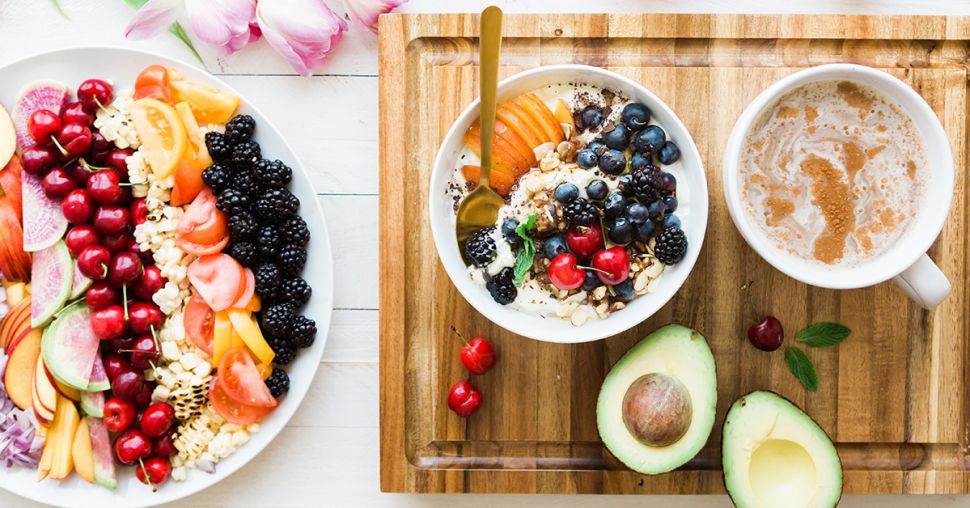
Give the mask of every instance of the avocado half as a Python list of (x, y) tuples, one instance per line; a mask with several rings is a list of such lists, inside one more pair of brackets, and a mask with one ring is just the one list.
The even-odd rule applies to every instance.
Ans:
[[(645, 474), (661, 474), (679, 467), (694, 457), (706, 443), (714, 425), (716, 406), (716, 375), (714, 358), (705, 339), (699, 332), (680, 325), (668, 325), (657, 330), (639, 342), (618, 360), (604, 380), (597, 402), (597, 425), (602, 440), (611, 453), (632, 470)], [(689, 423), (674, 442), (663, 445), (647, 445), (632, 432), (624, 418), (624, 400), (632, 386), (640, 379), (655, 374), (669, 377), (689, 396)]]
[(755, 391), (738, 399), (727, 413), (723, 427), (722, 442), (722, 457), (725, 486), (734, 504), (740, 508), (771, 508), (783, 506), (797, 506), (809, 508), (835, 507), (841, 498), (843, 477), (841, 463), (834, 445), (824, 431), (806, 414), (791, 402), (772, 392)]

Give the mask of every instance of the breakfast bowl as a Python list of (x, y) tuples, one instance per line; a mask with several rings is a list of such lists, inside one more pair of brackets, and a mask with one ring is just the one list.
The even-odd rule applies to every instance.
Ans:
[[(580, 343), (609, 337), (624, 332), (649, 318), (668, 302), (683, 284), (696, 261), (704, 239), (708, 215), (707, 185), (701, 157), (688, 131), (670, 107), (642, 85), (608, 70), (582, 65), (554, 65), (521, 72), (498, 83), (499, 118), (513, 124), (514, 118), (502, 116), (503, 107), (550, 102), (547, 117), (555, 116), (565, 134), (558, 141), (529, 146), (535, 151), (535, 159), (510, 181), (500, 155), (493, 169), (492, 187), (496, 188), (496, 174), (505, 176), (506, 207), (500, 210), (500, 223), (489, 234), (496, 239), (479, 238), (487, 240), (492, 268), (465, 264), (455, 230), (457, 205), (474, 185), (478, 175), (465, 172), (478, 158), (466, 144), (474, 145), (479, 113), (479, 100), (472, 103), (459, 116), (446, 135), (437, 153), (431, 176), (428, 214), (437, 253), (450, 279), (469, 304), (494, 323), (514, 333), (537, 340), (561, 343)], [(578, 323), (562, 313), (564, 304), (573, 309), (599, 302), (574, 285), (569, 293), (553, 289), (544, 295), (537, 287), (549, 288), (549, 279), (534, 267), (549, 267), (555, 253), (570, 253), (566, 243), (558, 240), (561, 250), (547, 249), (548, 237), (537, 248), (535, 266), (529, 257), (525, 287), (517, 275), (517, 284), (521, 289), (501, 304), (492, 284), (508, 284), (501, 272), (489, 273), (502, 261), (508, 271), (521, 252), (513, 257), (503, 238), (519, 242), (511, 228), (499, 236), (524, 194), (549, 199), (540, 203), (553, 223), (570, 212), (565, 209), (580, 202), (587, 206), (609, 193), (629, 195), (633, 205), (645, 194), (628, 192), (637, 155), (641, 157), (638, 170), (665, 177), (674, 187), (665, 194), (666, 213), (661, 205), (658, 215), (651, 210), (650, 219), (658, 226), (652, 236), (637, 229), (636, 241), (625, 239), (614, 241), (618, 215), (606, 216), (605, 207), (580, 230), (604, 233), (600, 249), (616, 244), (631, 252), (631, 274), (623, 280), (604, 278), (597, 295), (607, 294), (606, 299), (624, 297), (609, 304), (610, 313), (597, 312)], [(640, 134), (652, 128), (662, 134), (672, 150), (663, 154), (664, 168), (654, 167), (652, 156), (659, 156), (660, 148), (639, 149)], [(660, 241), (658, 236), (675, 228), (680, 240), (675, 259), (658, 266), (653, 246), (659, 241), (669, 244), (669, 236)], [(631, 285), (638, 266), (635, 258), (639, 255), (657, 273), (645, 289), (642, 279), (637, 281), (637, 293), (616, 293), (621, 284)], [(589, 149), (600, 160), (610, 151), (622, 161), (608, 171), (602, 163), (583, 161), (579, 152)], [(646, 120), (634, 122), (619, 111), (636, 102), (646, 107)], [(626, 149), (604, 140), (611, 135), (615, 140), (621, 119), (633, 125), (626, 134)], [(582, 266), (573, 257), (570, 269), (585, 269), (587, 278), (604, 271)], [(595, 120), (581, 119), (580, 108), (599, 110)], [(584, 190), (595, 180), (602, 180), (595, 195)], [(497, 150), (515, 152), (515, 146), (503, 146), (497, 135)], [(574, 183), (571, 194), (558, 192), (564, 183)], [(572, 294), (573, 302), (555, 301)], [(587, 264), (597, 264), (593, 256)]]

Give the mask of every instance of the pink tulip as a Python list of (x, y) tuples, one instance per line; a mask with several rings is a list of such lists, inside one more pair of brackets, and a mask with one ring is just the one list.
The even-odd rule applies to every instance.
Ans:
[(184, 8), (184, 0), (149, 0), (134, 15), (125, 30), (125, 37), (136, 40), (151, 38), (166, 30), (180, 15)]
[(352, 20), (359, 24), (363, 27), (375, 33), (378, 31), (378, 19), (380, 15), (391, 11), (408, 0), (343, 0), (346, 8)]
[(260, 0), (257, 5), (256, 14), (259, 28), (269, 44), (301, 75), (306, 76), (310, 75), (312, 67), (324, 61), (329, 53), (333, 50), (348, 27), (346, 22), (329, 8), (323, 0)]
[(150, 0), (135, 13), (125, 32), (126, 37), (133, 39), (142, 39), (155, 36), (167, 29), (183, 12), (187, 13), (191, 30), (197, 39), (215, 48), (221, 56), (226, 56), (237, 51), (258, 37), (258, 32), (253, 33), (250, 28), (250, 23), (255, 23), (256, 0)]

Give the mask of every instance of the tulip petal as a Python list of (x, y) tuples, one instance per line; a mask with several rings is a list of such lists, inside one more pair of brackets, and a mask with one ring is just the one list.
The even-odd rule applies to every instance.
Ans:
[(178, 17), (181, 13), (183, 6), (183, 0), (148, 0), (135, 14), (125, 29), (125, 37), (134, 40), (151, 38), (166, 30)]
[(186, 0), (186, 8), (191, 29), (199, 40), (215, 48), (221, 56), (227, 56), (242, 48), (251, 41), (250, 22), (255, 18), (256, 0)]
[(261, 0), (257, 6), (257, 18), (259, 27), (269, 44), (302, 76), (308, 76), (314, 66), (324, 61), (329, 53), (333, 50), (348, 27), (346, 22), (329, 8), (323, 0)]
[(378, 31), (378, 19), (380, 15), (391, 11), (406, 2), (408, 0), (344, 0), (345, 6), (352, 20), (361, 26), (375, 33)]

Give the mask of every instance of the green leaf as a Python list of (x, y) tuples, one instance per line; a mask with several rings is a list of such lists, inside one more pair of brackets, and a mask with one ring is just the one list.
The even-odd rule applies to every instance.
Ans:
[(798, 348), (790, 347), (785, 351), (785, 360), (789, 370), (800, 382), (806, 389), (813, 392), (817, 391), (819, 384), (819, 380), (816, 371), (812, 362), (805, 352)]
[(51, 0), (51, 2), (59, 14), (63, 17), (68, 20), (72, 20), (71, 19), (62, 8), (58, 1), (59, 0)]
[(521, 287), (525, 278), (533, 264), (536, 251), (535, 242), (528, 232), (536, 228), (537, 214), (531, 214), (525, 222), (518, 225), (515, 230), (518, 235), (523, 241), (523, 245), (517, 254), (514, 269), (514, 275), (513, 282), (516, 287)]
[[(192, 53), (202, 66), (205, 67), (205, 63), (184, 30), (179, 22), (175, 22), (169, 26), (168, 31), (181, 41)], [(149, 0), (124, 0), (130, 7), (136, 10), (140, 9)]]
[(830, 347), (839, 344), (851, 335), (851, 330), (842, 324), (829, 322), (823, 322), (817, 323), (799, 332), (796, 336), (796, 340), (811, 347)]

